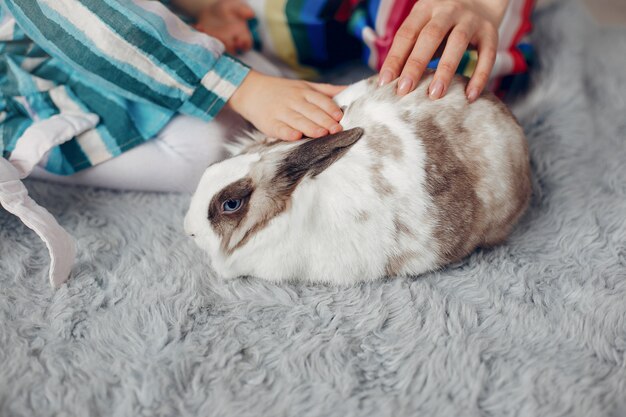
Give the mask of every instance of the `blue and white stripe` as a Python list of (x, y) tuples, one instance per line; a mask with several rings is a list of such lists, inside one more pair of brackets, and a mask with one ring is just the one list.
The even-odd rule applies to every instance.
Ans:
[(249, 70), (236, 60), (223, 54), (224, 47), (219, 41), (195, 31), (159, 2), (143, 0), (4, 0), (0, 6), (0, 112), (5, 115), (0, 124), (0, 147), (5, 157), (9, 155), (25, 129), (33, 123), (63, 112), (94, 113), (100, 115), (100, 124), (53, 150), (49, 155), (47, 169), (58, 174), (68, 174), (105, 161), (155, 136), (172, 117), (179, 112), (209, 120), (216, 116), (245, 77)]

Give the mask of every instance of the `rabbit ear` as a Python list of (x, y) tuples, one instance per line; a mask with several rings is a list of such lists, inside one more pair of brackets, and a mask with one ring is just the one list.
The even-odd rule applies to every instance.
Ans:
[(353, 128), (348, 130), (343, 131), (320, 138), (308, 140), (289, 152), (284, 159), (279, 165), (276, 174), (276, 180), (282, 180), (287, 187), (295, 185), (300, 180), (308, 173), (313, 177), (321, 173), (333, 163), (346, 153), (348, 149), (358, 141), (364, 133), (363, 128)]

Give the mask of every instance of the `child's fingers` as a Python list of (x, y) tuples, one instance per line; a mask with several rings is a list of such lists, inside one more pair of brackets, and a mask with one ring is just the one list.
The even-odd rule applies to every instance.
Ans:
[(247, 27), (243, 27), (236, 36), (235, 41), (235, 45), (236, 49), (240, 52), (244, 52), (249, 50), (252, 48), (253, 44), (252, 36), (250, 32)]
[(484, 30), (481, 35), (478, 45), (478, 61), (474, 72), (467, 87), (466, 91), (467, 97), (470, 102), (474, 102), (480, 95), (486, 86), (495, 62), (498, 39), (497, 41), (498, 36), (496, 31), (492, 29), (493, 30)]
[(330, 116), (336, 121), (340, 121), (343, 117), (343, 113), (338, 105), (331, 99), (326, 95), (322, 93), (316, 91), (312, 91), (305, 95), (305, 99), (310, 103), (320, 108)]
[(469, 44), (473, 34), (469, 25), (458, 25), (452, 31), (448, 39), (442, 56), (437, 67), (434, 77), (429, 87), (428, 94), (431, 99), (439, 99), (445, 95), (464, 54)]
[(315, 105), (305, 101), (298, 103), (294, 108), (303, 115), (308, 118), (319, 126), (325, 128), (328, 132), (332, 134), (341, 131), (341, 125), (337, 121), (332, 118), (323, 110), (319, 107)]
[(244, 2), (237, 2), (234, 6), (234, 11), (237, 17), (247, 20), (255, 17), (255, 13), (253, 9), (248, 5)]
[(398, 80), (397, 91), (397, 95), (405, 95), (414, 89), (429, 63), (453, 24), (449, 15), (445, 15), (436, 20), (434, 19), (429, 22), (420, 33), (414, 47), (405, 64), (401, 74)]
[(329, 84), (325, 83), (316, 83), (308, 82), (306, 83), (316, 91), (321, 93), (329, 97), (333, 97), (348, 87), (346, 86)]
[(273, 125), (271, 131), (265, 133), (270, 133), (270, 135), (282, 140), (287, 141), (294, 141), (299, 139), (302, 137), (302, 133), (294, 129), (287, 124), (281, 121), (276, 120)]
[(292, 128), (297, 130), (302, 133), (306, 136), (312, 138), (318, 138), (324, 136), (328, 134), (328, 130), (318, 125), (302, 114), (294, 110), (288, 112), (283, 120), (288, 125)]
[(430, 14), (422, 12), (419, 8), (418, 2), (410, 14), (400, 27), (395, 35), (389, 52), (381, 68), (379, 76), (379, 86), (387, 84), (395, 79), (400, 75), (411, 52), (414, 48), (419, 34), (430, 19)]

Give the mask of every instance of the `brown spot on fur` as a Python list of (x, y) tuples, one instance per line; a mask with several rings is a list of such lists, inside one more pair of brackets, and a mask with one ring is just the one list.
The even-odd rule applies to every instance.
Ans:
[(407, 124), (407, 125), (411, 125), (415, 120), (415, 114), (409, 111), (404, 111), (400, 116), (401, 120)]
[(289, 206), (289, 199), (290, 195), (284, 195), (277, 194), (273, 195), (268, 195), (261, 199), (262, 202), (254, 207), (257, 217), (253, 219), (253, 225), (247, 230), (242, 238), (232, 248), (228, 250), (229, 254), (246, 244), (253, 236), (268, 225), (270, 221), (276, 217), (281, 213), (286, 211)]
[(401, 159), (404, 153), (401, 140), (395, 135), (391, 131), (387, 126), (381, 125), (377, 125), (368, 128), (368, 134), (365, 142), (369, 149), (370, 149), (379, 157), (391, 157), (396, 161)]
[(394, 189), (392, 185), (385, 177), (382, 172), (383, 165), (381, 162), (377, 162), (371, 166), (372, 179), (373, 185), (376, 192), (382, 196), (387, 196), (393, 193)]
[[(228, 242), (234, 231), (241, 223), (245, 218), (248, 212), (249, 208), (248, 204), (250, 197), (254, 190), (252, 179), (246, 177), (228, 185), (215, 195), (210, 202), (208, 210), (208, 218), (213, 228), (222, 239), (223, 242)], [(240, 209), (232, 213), (227, 213), (222, 210), (224, 202), (231, 199), (241, 199), (242, 201)]]
[(398, 237), (402, 235), (410, 236), (414, 236), (411, 230), (407, 224), (402, 221), (399, 217), (395, 217), (393, 221), (395, 234), (397, 238)]
[(358, 223), (364, 223), (368, 221), (370, 219), (371, 215), (369, 212), (361, 210), (361, 212), (360, 210), (355, 218)]
[[(522, 159), (522, 166), (517, 169), (518, 174), (512, 177), (509, 184), (510, 190), (510, 194), (513, 200), (509, 212), (508, 216), (501, 221), (501, 227), (496, 228), (486, 236), (482, 246), (491, 247), (503, 243), (510, 233), (513, 227), (521, 217), (528, 207), (532, 193), (532, 189), (530, 169), (530, 165), (528, 162), (528, 146), (526, 140), (523, 144), (526, 157)], [(511, 167), (517, 165), (519, 161), (510, 160)]]
[(385, 267), (385, 276), (395, 276), (399, 275), (403, 267), (417, 255), (414, 251), (406, 251), (399, 254), (390, 255), (387, 260)]
[(437, 209), (437, 215), (435, 230), (435, 237), (439, 243), (440, 255), (445, 262), (456, 261), (469, 253), (478, 243), (469, 238), (476, 235), (473, 229), (482, 206), (473, 187), (477, 180), (472, 174), (468, 167), (463, 164), (455, 153), (446, 135), (442, 129), (432, 117), (419, 122), (418, 131), (421, 135), (427, 153), (426, 178), (426, 187)]

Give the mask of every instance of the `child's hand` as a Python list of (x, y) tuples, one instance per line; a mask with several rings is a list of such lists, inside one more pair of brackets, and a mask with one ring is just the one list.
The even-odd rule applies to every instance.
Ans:
[(341, 131), (342, 127), (338, 122), (343, 117), (341, 109), (331, 98), (346, 87), (292, 80), (267, 76), (251, 70), (243, 82), (231, 97), (228, 103), (232, 109), (241, 115), (266, 135), (289, 141), (301, 139), (303, 134), (308, 137), (316, 138)]
[(254, 12), (245, 2), (238, 0), (219, 0), (208, 5), (198, 12), (195, 29), (218, 39), (225, 45), (226, 51), (232, 54), (246, 51), (251, 49), (253, 45), (253, 39), (247, 23), (248, 20), (254, 18)]
[(470, 44), (477, 47), (479, 57), (476, 68), (465, 92), (470, 102), (475, 101), (485, 87), (494, 64), (498, 42), (498, 29), (507, 6), (508, 0), (420, 0), (414, 7), (395, 35), (391, 49), (382, 66), (379, 78), (380, 85), (386, 84), (399, 76), (397, 92), (402, 96), (415, 89), (426, 68), (447, 35), (449, 35), (436, 72), (427, 92), (433, 100), (444, 96), (464, 53)]

